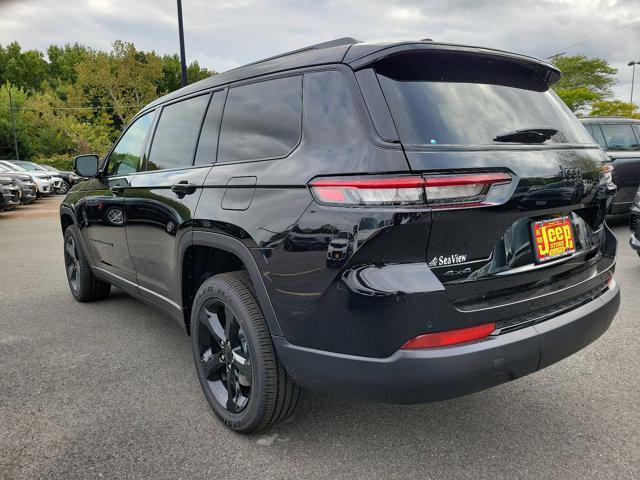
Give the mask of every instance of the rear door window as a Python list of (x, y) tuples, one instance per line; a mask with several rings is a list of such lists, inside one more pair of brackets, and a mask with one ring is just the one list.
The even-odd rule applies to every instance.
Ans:
[(188, 99), (165, 106), (162, 110), (154, 136), (147, 163), (146, 170), (159, 170), (188, 167), (192, 165), (195, 152), (196, 143), (200, 130), (204, 113), (211, 96), (207, 94)]
[(396, 55), (377, 62), (374, 66), (403, 144), (412, 145), (505, 145), (494, 140), (498, 136), (518, 130), (534, 128), (552, 128), (559, 131), (545, 143), (577, 143), (592, 144), (593, 140), (570, 111), (537, 75), (532, 66), (511, 61), (475, 55), (429, 52), (422, 51)]
[(218, 153), (218, 162), (230, 162), (285, 157), (293, 151), (301, 139), (302, 97), (302, 76), (293, 76), (233, 87), (229, 89), (222, 120)]
[(640, 150), (640, 146), (632, 125), (630, 124), (602, 124), (601, 127), (608, 150), (615, 151), (631, 151)]

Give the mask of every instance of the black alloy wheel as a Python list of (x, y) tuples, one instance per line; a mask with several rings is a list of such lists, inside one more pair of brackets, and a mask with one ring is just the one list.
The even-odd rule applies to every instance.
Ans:
[(252, 374), (251, 355), (246, 336), (239, 323), (233, 311), (228, 305), (217, 299), (211, 299), (202, 306), (198, 318), (198, 355), (203, 374), (207, 380), (209, 388), (215, 399), (231, 413), (238, 413), (246, 407), (251, 393)]
[(68, 235), (65, 239), (65, 247), (64, 252), (66, 272), (70, 287), (73, 293), (78, 292), (80, 288), (80, 264), (77, 249), (73, 235)]
[(199, 288), (192, 305), (190, 329), (193, 356), (199, 381), (206, 399), (218, 418), (230, 429), (243, 433), (253, 433), (267, 428), (289, 417), (293, 413), (301, 391), (287, 373), (276, 354), (267, 323), (256, 298), (254, 286), (248, 273), (242, 270), (215, 275), (204, 281)]

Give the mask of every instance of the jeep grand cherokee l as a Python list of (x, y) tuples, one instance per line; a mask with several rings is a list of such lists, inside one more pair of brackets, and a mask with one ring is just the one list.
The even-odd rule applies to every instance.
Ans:
[[(83, 155), (74, 160), (78, 175), (94, 178), (73, 187), (60, 207), (65, 262), (71, 292), (78, 301), (105, 299), (113, 285), (168, 312), (190, 334), (195, 366), (206, 399), (224, 424), (239, 432), (256, 432), (290, 416), (295, 407), (301, 386), (394, 403), (418, 403), (449, 398), (488, 388), (539, 370), (587, 346), (607, 330), (619, 305), (619, 288), (613, 278), (617, 242), (604, 220), (615, 189), (606, 155), (549, 87), (561, 76), (556, 67), (529, 57), (490, 49), (426, 42), (371, 44), (344, 38), (261, 61), (202, 80), (150, 103), (138, 113), (101, 163), (97, 156)], [(326, 259), (341, 231), (353, 241), (339, 265), (328, 265)]]

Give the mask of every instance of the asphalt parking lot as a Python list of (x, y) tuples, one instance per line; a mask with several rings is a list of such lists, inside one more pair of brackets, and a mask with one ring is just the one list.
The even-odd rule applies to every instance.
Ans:
[(0, 216), (0, 299), (0, 479), (79, 478), (333, 478), (337, 479), (442, 478), (640, 478), (640, 257), (628, 247), (628, 229), (624, 218), (613, 218), (611, 223), (620, 243), (616, 277), (622, 288), (622, 306), (610, 330), (594, 344), (570, 358), (543, 371), (496, 388), (451, 401), (419, 406), (389, 406), (306, 392), (293, 419), (264, 434), (244, 437), (224, 429), (210, 410), (200, 390), (192, 364), (188, 338), (169, 317), (116, 291), (105, 301), (92, 304), (77, 304), (68, 292), (62, 260), (62, 236), (56, 215), (59, 196)]

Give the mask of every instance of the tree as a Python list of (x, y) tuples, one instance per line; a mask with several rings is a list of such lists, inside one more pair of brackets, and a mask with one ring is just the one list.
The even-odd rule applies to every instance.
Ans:
[(9, 89), (11, 93), (15, 119), (15, 124), (18, 147), (18, 152), (21, 159), (31, 158), (33, 151), (31, 140), (28, 135), (26, 125), (19, 114), (19, 112), (27, 99), (27, 95), (23, 88), (18, 88), (8, 83), (0, 86), (0, 159), (15, 159), (14, 141), (9, 99)]
[(635, 104), (630, 103), (619, 100), (613, 100), (611, 101), (605, 100), (593, 102), (590, 114), (592, 116), (615, 116), (640, 119), (640, 112)]
[(4, 49), (0, 44), (0, 83), (5, 84), (7, 81), (19, 88), (23, 88), (27, 90), (38, 90), (41, 86), (42, 82), (47, 78), (48, 70), (48, 65), (42, 53), (35, 50), (30, 50), (22, 52), (21, 47), (18, 42), (12, 42)]
[[(162, 58), (162, 71), (163, 75), (157, 86), (158, 94), (167, 94), (182, 87), (181, 78), (181, 67), (179, 55), (175, 54), (173, 55), (164, 55)], [(199, 66), (198, 62), (196, 60), (187, 66), (187, 82), (190, 84), (216, 74), (216, 72), (208, 70)]]
[(47, 51), (47, 55), (49, 62), (48, 66), (49, 76), (48, 81), (54, 88), (60, 84), (69, 83), (76, 83), (77, 77), (76, 66), (84, 60), (90, 53), (90, 49), (82, 45), (75, 43), (74, 45), (66, 44), (62, 47), (55, 45), (50, 45)]
[(610, 66), (606, 60), (597, 58), (589, 58), (584, 55), (577, 55), (573, 56), (557, 56), (552, 63), (562, 71), (562, 78), (552, 87), (555, 91), (571, 110), (578, 113), (588, 110), (594, 102), (605, 100), (613, 96), (612, 87), (616, 82), (615, 75), (618, 70)]
[(113, 115), (115, 125), (118, 129), (127, 123), (130, 118), (145, 104), (156, 98), (157, 94), (156, 85), (162, 77), (162, 62), (156, 54), (137, 51), (132, 43), (114, 41), (112, 53), (98, 52), (88, 52), (84, 59), (76, 65), (77, 82), (73, 91), (69, 92), (69, 99), (72, 104), (82, 106), (92, 106), (101, 111), (107, 111)]

